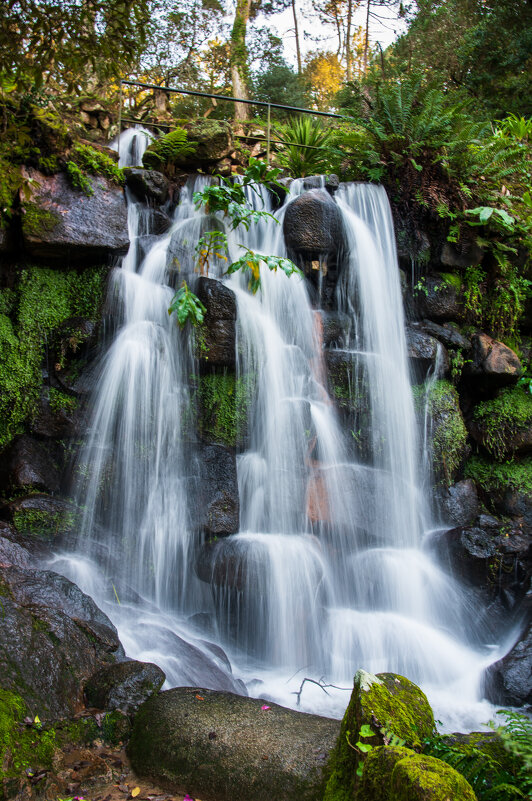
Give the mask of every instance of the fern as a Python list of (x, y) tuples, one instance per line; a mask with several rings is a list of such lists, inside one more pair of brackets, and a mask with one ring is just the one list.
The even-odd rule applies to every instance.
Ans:
[(156, 168), (165, 163), (172, 163), (177, 160), (186, 158), (196, 150), (197, 143), (188, 141), (188, 133), (182, 128), (179, 127), (159, 139), (150, 145), (143, 155), (143, 163), (145, 167), (152, 168)]

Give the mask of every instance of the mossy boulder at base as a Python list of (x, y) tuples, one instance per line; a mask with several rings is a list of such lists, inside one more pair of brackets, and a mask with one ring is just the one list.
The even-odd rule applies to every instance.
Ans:
[(497, 397), (480, 403), (475, 407), (469, 429), (471, 435), (479, 445), (492, 456), (501, 461), (509, 457), (517, 455), (525, 455), (532, 452), (532, 396), (524, 387), (518, 386), (501, 390)]
[(391, 790), (391, 778), (394, 767), (402, 759), (415, 754), (411, 749), (403, 747), (379, 746), (372, 749), (367, 755), (359, 785), (356, 792), (356, 801), (389, 801)]
[(298, 712), (271, 703), (227, 693), (192, 687), (182, 687), (166, 691), (149, 699), (138, 711), (128, 749), (133, 768), (140, 776), (149, 776), (176, 791), (186, 792), (205, 801), (273, 801), (321, 801), (323, 794), (323, 770), (338, 735), (339, 721)]
[(163, 671), (155, 664), (133, 660), (105, 666), (98, 671), (89, 680), (85, 686), (85, 695), (90, 705), (101, 709), (118, 709), (131, 714), (149, 697), (160, 690), (166, 677)]
[(24, 198), (22, 206), (22, 230), (25, 248), (30, 255), (49, 259), (55, 262), (67, 259), (74, 261), (93, 262), (109, 255), (125, 253), (129, 245), (126, 204), (123, 189), (102, 176), (88, 178), (93, 193), (89, 196), (71, 185), (67, 176), (61, 172), (47, 177), (32, 168), (26, 168), (27, 179), (32, 182), (31, 198)]
[(356, 746), (362, 726), (368, 726), (375, 734), (371, 737), (363, 737), (363, 743), (375, 747), (383, 745), (392, 734), (404, 741), (404, 746), (416, 749), (421, 748), (423, 739), (432, 735), (435, 729), (433, 712), (425, 695), (418, 686), (403, 676), (391, 673), (372, 674), (360, 669), (355, 676), (353, 693), (341, 724), (340, 735), (328, 767), (329, 774), (324, 801), (349, 801), (353, 798), (357, 784), (357, 767), (364, 758), (363, 754)]
[(397, 762), (392, 771), (390, 801), (476, 801), (477, 797), (471, 786), (464, 777), (450, 766), (440, 760), (430, 756), (414, 754)]

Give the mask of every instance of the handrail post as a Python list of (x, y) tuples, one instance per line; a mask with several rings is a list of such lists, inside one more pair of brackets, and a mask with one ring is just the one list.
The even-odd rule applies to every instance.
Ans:
[(118, 124), (118, 131), (117, 152), (120, 159), (120, 140), (122, 120), (122, 79), (120, 79), (119, 94), (119, 101)]
[(271, 128), (271, 107), (268, 102), (267, 109), (267, 163), (269, 166), (270, 160), (270, 150)]

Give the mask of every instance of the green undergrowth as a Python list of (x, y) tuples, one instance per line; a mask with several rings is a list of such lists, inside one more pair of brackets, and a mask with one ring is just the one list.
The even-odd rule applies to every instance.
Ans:
[(495, 399), (482, 402), (476, 406), (473, 416), (473, 420), (481, 425), (484, 433), (483, 444), (487, 451), (498, 460), (502, 460), (508, 451), (508, 442), (520, 432), (525, 430), (532, 426), (532, 395), (521, 385), (513, 388), (503, 389)]
[(467, 441), (467, 432), (460, 409), (458, 393), (452, 384), (444, 379), (430, 384), (417, 385), (413, 389), (415, 407), (419, 414), (423, 414), (426, 408), (431, 424), (433, 466), (434, 472), (439, 481), (450, 484), (462, 464)]
[(80, 273), (74, 270), (64, 272), (43, 267), (28, 267), (22, 271), (17, 290), (0, 290), (0, 384), (3, 390), (0, 396), (0, 449), (6, 446), (14, 435), (21, 432), (25, 423), (34, 414), (42, 383), (41, 364), (46, 351), (52, 344), (62, 323), (73, 316), (96, 319), (102, 298), (105, 272), (99, 267), (88, 269)]
[(188, 141), (188, 134), (183, 128), (177, 127), (176, 129), (161, 137), (150, 145), (143, 155), (143, 163), (146, 168), (153, 169), (158, 169), (164, 164), (169, 163), (173, 163), (177, 160), (183, 159), (192, 154), (196, 148), (196, 143)]
[(24, 720), (27, 713), (26, 705), (21, 697), (5, 689), (0, 689), (0, 751), (3, 756), (0, 766), (0, 779), (4, 780), (16, 777), (26, 771), (41, 768), (47, 769), (51, 768), (56, 744), (55, 732), (42, 729), (37, 721), (34, 725), (25, 725)]
[(56, 511), (23, 508), (13, 512), (13, 523), (18, 532), (26, 536), (45, 541), (53, 541), (57, 536), (66, 534), (74, 531), (79, 523), (79, 515), (74, 511), (70, 511), (67, 509)]
[(527, 457), (521, 460), (510, 460), (500, 463), (491, 461), (480, 456), (473, 456), (467, 462), (465, 468), (465, 477), (473, 479), (487, 495), (499, 494), (508, 490), (526, 494), (532, 494), (532, 457)]
[(250, 376), (244, 377), (236, 377), (233, 372), (207, 374), (200, 377), (199, 386), (200, 418), (200, 427), (202, 434), (216, 442), (229, 446), (234, 447), (245, 430), (246, 426), (254, 379)]
[(72, 148), (69, 160), (66, 164), (66, 169), (73, 186), (79, 189), (89, 196), (93, 194), (93, 189), (88, 174), (104, 176), (114, 183), (121, 186), (125, 181), (123, 170), (119, 167), (112, 157), (88, 145), (78, 144)]

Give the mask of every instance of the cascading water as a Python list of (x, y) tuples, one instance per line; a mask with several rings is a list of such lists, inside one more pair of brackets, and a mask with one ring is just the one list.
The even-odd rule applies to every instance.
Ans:
[[(59, 554), (53, 563), (90, 593), (113, 619), (129, 656), (157, 662), (166, 671), (169, 684), (202, 683), (215, 688), (244, 690), (232, 674), (220, 644), (251, 693), (292, 705), (304, 676), (349, 688), (357, 668), (402, 672), (426, 689), (439, 717), (450, 724), (476, 724), (489, 718), (489, 705), (476, 702), (481, 670), (496, 657), (489, 649), (468, 647), (475, 610), (468, 608), (462, 589), (432, 561), (423, 545), (432, 524), (422, 485), (416, 423), (408, 374), (399, 281), (391, 219), (384, 190), (369, 186), (342, 185), (336, 197), (346, 235), (346, 253), (337, 290), (337, 306), (352, 320), (340, 353), (351, 366), (353, 387), (362, 392), (369, 435), (364, 455), (353, 448), (353, 432), (344, 432), (327, 391), (318, 313), (312, 309), (305, 280), (262, 270), (262, 290), (253, 297), (238, 274), (228, 281), (238, 305), (237, 362), (240, 380), (250, 388), (246, 446), (238, 456), (241, 532), (215, 542), (211, 588), (194, 575), (193, 553), (199, 543), (189, 491), (197, 471), (188, 383), (195, 366), (191, 347), (167, 313), (177, 268), (191, 269), (194, 244), (210, 222), (193, 208), (191, 183), (184, 188), (171, 230), (147, 246), (151, 212), (129, 197), (131, 250), (112, 275), (109, 305), (117, 329), (97, 374), (88, 439), (79, 460), (79, 503), (84, 511), (77, 554)], [(230, 235), (231, 256), (240, 255), (239, 243), (266, 254), (285, 255), (281, 227), (262, 221), (248, 231)], [(349, 699), (346, 692), (306, 685), (300, 709), (341, 716)], [(190, 617), (200, 611), (216, 615), (216, 634), (192, 626)], [(266, 190), (249, 196), (250, 203), (270, 210)], [(300, 182), (294, 182), (288, 202), (303, 190)], [(120, 153), (134, 153), (135, 135), (132, 140)]]

